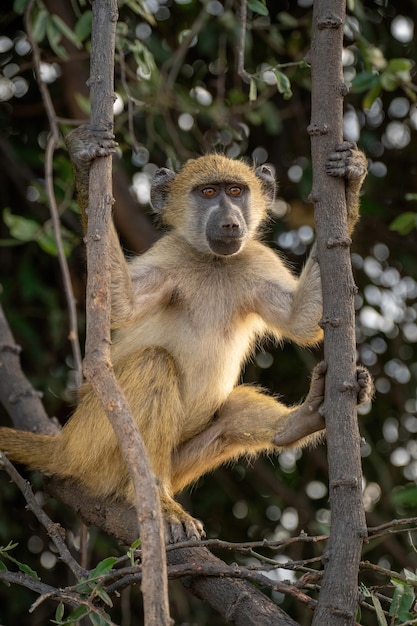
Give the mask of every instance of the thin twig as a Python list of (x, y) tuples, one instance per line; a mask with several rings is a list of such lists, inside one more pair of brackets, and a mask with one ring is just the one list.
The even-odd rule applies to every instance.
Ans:
[[(134, 99), (131, 94), (129, 86), (127, 81), (125, 57), (121, 44), (117, 43), (116, 44), (119, 57), (120, 73), (121, 82), (124, 89), (127, 97), (128, 115), (128, 122), (129, 138), (132, 143), (134, 151), (137, 152), (139, 151), (141, 147), (136, 137), (134, 127), (134, 109), (133, 107), (134, 103)], [(135, 103), (138, 104), (137, 100)]]
[(23, 494), (29, 508), (46, 530), (58, 551), (61, 560), (68, 565), (77, 580), (82, 577), (85, 577), (87, 573), (78, 563), (71, 554), (63, 539), (64, 529), (57, 523), (53, 522), (40, 506), (36, 499), (28, 482), (24, 480), (4, 454), (0, 453), (0, 463), (7, 473)]
[(76, 590), (74, 591), (71, 589), (65, 588), (67, 589), (57, 589), (48, 593), (42, 594), (32, 605), (29, 612), (32, 613), (46, 600), (53, 599), (63, 603), (71, 607), (78, 607), (85, 606), (88, 610), (88, 615), (92, 614), (97, 615), (100, 619), (100, 624), (104, 624), (107, 626), (117, 626), (101, 609), (94, 605), (90, 599), (83, 598)]
[(327, 540), (329, 535), (310, 536), (302, 533), (298, 536), (278, 541), (269, 541), (265, 540), (259, 541), (235, 543), (217, 539), (212, 539), (195, 541), (181, 542), (175, 544), (171, 544), (166, 547), (167, 552), (174, 550), (183, 548), (202, 547), (209, 547), (213, 549), (222, 549), (246, 552), (254, 548), (259, 548), (278, 549), (292, 544), (301, 542), (310, 543), (315, 543)]
[(240, 19), (240, 35), (238, 51), (238, 63), (237, 72), (239, 76), (243, 79), (250, 79), (249, 75), (245, 69), (245, 43), (246, 39), (247, 19), (247, 0), (241, 0)]
[(361, 570), (371, 570), (381, 575), (386, 576), (389, 578), (394, 577), (407, 583), (406, 577), (392, 570), (389, 570), (380, 566), (374, 564), (368, 561), (361, 561), (359, 566)]
[[(391, 520), (391, 521), (375, 527), (369, 527), (368, 530), (369, 538), (372, 539), (381, 536), (386, 533), (380, 532), (386, 530), (391, 531), (392, 527), (407, 525), (412, 525), (416, 526), (417, 522), (417, 517), (410, 518), (400, 519)], [(404, 529), (407, 530), (416, 530), (415, 528), (413, 529)]]
[(57, 249), (59, 262), (62, 275), (69, 314), (69, 340), (72, 348), (77, 387), (81, 385), (82, 379), (82, 360), (78, 334), (76, 302), (72, 287), (71, 278), (64, 250), (61, 233), (59, 214), (54, 192), (53, 177), (53, 163), (54, 153), (59, 144), (59, 130), (57, 122), (57, 118), (50, 94), (45, 82), (41, 79), (41, 58), (39, 46), (32, 36), (31, 27), (31, 17), (35, 1), (30, 0), (24, 15), (24, 20), (27, 36), (32, 48), (34, 67), (38, 85), (49, 122), (50, 134), (47, 142), (45, 158), (45, 175), (46, 189)]
[(47, 594), (54, 596), (58, 594), (59, 590), (51, 586), (41, 582), (41, 581), (29, 575), (22, 572), (14, 572), (4, 569), (0, 569), (0, 580), (10, 584), (17, 584), (25, 588), (33, 591), (42, 595)]
[[(257, 571), (249, 568), (236, 565), (227, 565), (221, 562), (215, 565), (209, 564), (201, 564), (200, 562), (176, 565), (168, 567), (168, 574), (170, 579), (184, 578), (189, 576), (208, 577), (235, 578), (243, 580), (248, 580), (254, 583), (270, 589), (293, 597), (310, 607), (316, 606), (316, 601), (309, 597), (292, 584), (270, 578), (263, 573), (268, 570), (261, 568)], [(141, 568), (135, 566), (123, 570), (117, 573), (118, 577), (123, 571), (123, 577), (106, 587), (107, 593), (111, 594), (133, 584), (142, 580), (142, 573)], [(107, 578), (112, 578), (109, 574)]]
[(171, 67), (171, 68), (167, 77), (163, 84), (163, 93), (166, 94), (173, 88), (177, 77), (184, 63), (184, 59), (192, 41), (201, 31), (204, 27), (209, 17), (209, 15), (205, 8), (205, 4), (204, 2), (198, 16), (189, 30), (187, 35), (183, 40), (181, 44), (174, 54), (169, 59), (166, 64)]

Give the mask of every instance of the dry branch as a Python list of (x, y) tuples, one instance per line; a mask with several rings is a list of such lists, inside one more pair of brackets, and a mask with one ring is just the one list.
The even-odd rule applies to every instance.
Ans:
[(5, 469), (8, 474), (13, 481), (19, 488), (23, 495), (27, 503), (29, 511), (30, 509), (44, 527), (55, 546), (61, 561), (66, 563), (73, 573), (76, 579), (86, 576), (86, 572), (72, 556), (65, 543), (64, 539), (65, 531), (60, 525), (52, 521), (39, 504), (28, 482), (24, 480), (4, 454), (0, 453), (0, 466)]
[[(329, 489), (332, 521), (330, 539), (324, 556), (325, 568), (323, 583), (318, 606), (315, 612), (313, 624), (323, 626), (344, 626), (355, 623), (358, 601), (357, 578), (362, 542), (366, 534), (366, 528), (361, 493), (362, 482), (360, 452), (360, 439), (357, 422), (355, 381), (356, 369), (354, 306), (355, 285), (353, 280), (347, 234), (347, 221), (344, 180), (329, 177), (325, 172), (325, 162), (328, 154), (342, 141), (343, 123), (343, 98), (346, 93), (341, 64), (345, 0), (318, 0), (314, 3), (311, 57), (312, 85), (312, 110), (309, 131), (311, 136), (313, 171), (313, 186), (312, 197), (315, 207), (318, 257), (322, 279), (324, 309), (323, 318), (325, 332), (324, 353), (328, 368), (326, 378), (326, 393), (324, 407), (327, 435), (329, 470)], [(347, 245), (331, 245), (335, 240)]]
[(59, 430), (57, 424), (49, 419), (41, 401), (42, 394), (34, 389), (22, 371), (20, 360), (21, 347), (16, 344), (9, 327), (0, 302), (0, 401), (8, 413), (12, 417), (14, 426), (19, 429), (48, 434), (56, 434)]
[[(126, 400), (120, 390), (113, 372), (110, 357), (110, 275), (109, 230), (113, 200), (112, 195), (112, 165), (110, 156), (93, 161), (90, 172), (88, 226), (86, 239), (87, 257), (87, 325), (86, 356), (84, 362), (84, 374), (99, 397), (115, 432), (119, 446), (126, 462), (135, 489), (137, 517), (143, 548), (143, 560), (144, 576), (142, 586), (144, 602), (145, 622), (147, 626), (164, 626), (170, 624), (164, 543), (160, 505), (154, 476), (151, 470), (144, 445)], [(111, 133), (113, 128), (113, 108), (114, 94), (113, 83), (115, 36), (118, 13), (116, 0), (96, 0), (93, 4), (91, 71), (89, 82), (91, 94), (91, 127)]]
[[(205, 601), (230, 623), (239, 626), (269, 626), (273, 623), (277, 626), (297, 626), (297, 623), (262, 593), (246, 581), (227, 578), (191, 576), (183, 581), (184, 586), (194, 595)], [(47, 488), (53, 495), (76, 511), (83, 521), (89, 525), (95, 525), (129, 545), (137, 535), (134, 512), (119, 503), (95, 499), (84, 492), (79, 486), (60, 479), (52, 479)], [(205, 548), (181, 548), (170, 550), (167, 554), (168, 565), (192, 564), (205, 566), (211, 564), (221, 567), (225, 564)]]

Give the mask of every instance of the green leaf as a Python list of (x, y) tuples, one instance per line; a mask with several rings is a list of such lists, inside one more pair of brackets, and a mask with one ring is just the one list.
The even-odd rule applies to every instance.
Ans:
[(93, 582), (89, 582), (84, 579), (85, 578), (80, 578), (78, 583), (76, 584), (76, 588), (79, 594), (82, 595), (89, 595), (94, 589), (95, 585)]
[(392, 616), (397, 616), (398, 614), (399, 606), (401, 601), (402, 589), (401, 587), (396, 584), (398, 583), (393, 583), (397, 585), (395, 589), (394, 593), (390, 606), (389, 611), (389, 615)]
[(136, 62), (140, 71), (140, 75), (145, 78), (149, 78), (156, 73), (156, 66), (154, 58), (151, 52), (139, 40), (135, 40), (135, 41), (127, 45), (133, 54)]
[(8, 227), (12, 236), (21, 241), (32, 241), (36, 239), (41, 227), (38, 223), (33, 220), (28, 219), (21, 216), (18, 216), (11, 213), (10, 209), (6, 208), (3, 212), (3, 220)]
[(364, 59), (367, 67), (371, 66), (374, 70), (380, 71), (385, 70), (387, 66), (387, 61), (381, 49), (377, 47), (371, 45), (363, 50)]
[(405, 195), (405, 199), (408, 201), (417, 201), (417, 193), (408, 193)]
[(361, 594), (366, 598), (371, 598), (374, 606), (377, 618), (378, 626), (388, 626), (382, 607), (379, 600), (370, 589), (368, 589), (362, 582), (359, 587), (360, 594)]
[(298, 19), (289, 13), (285, 11), (284, 11), (277, 13), (277, 18), (278, 18), (280, 22), (284, 27), (293, 29), (298, 28), (299, 24), (299, 23)]
[(386, 91), (394, 91), (399, 85), (411, 82), (410, 70), (413, 66), (412, 62), (408, 59), (399, 58), (395, 59), (391, 59), (388, 63), (387, 69), (381, 75), (381, 84)]
[[(8, 571), (8, 569), (6, 565), (3, 561), (0, 560), (0, 571)], [(10, 582), (6, 580), (1, 580), (1, 581), (6, 587), (10, 587)]]
[(91, 571), (88, 578), (90, 579), (99, 577), (104, 575), (110, 572), (114, 564), (118, 559), (115, 557), (107, 557), (96, 565), (95, 569)]
[(406, 579), (409, 584), (415, 587), (417, 587), (417, 574), (405, 568), (404, 571), (404, 575)]
[(360, 93), (371, 89), (380, 82), (380, 77), (378, 74), (371, 71), (364, 71), (357, 74), (353, 79), (351, 85), (351, 89), (353, 92)]
[(104, 618), (96, 613), (91, 613), (89, 616), (90, 621), (93, 626), (107, 626), (112, 623), (111, 622), (111, 618), (106, 613)]
[(152, 25), (155, 25), (155, 21), (154, 17), (152, 13), (147, 10), (145, 2), (140, 2), (137, 0), (122, 0), (120, 3), (120, 7), (124, 4), (128, 6), (132, 11), (141, 16)]
[(141, 539), (139, 538), (133, 542), (130, 547), (127, 551), (127, 555), (130, 560), (132, 566), (135, 564), (135, 557), (134, 553), (137, 548), (141, 545)]
[(92, 17), (92, 11), (87, 11), (81, 15), (75, 26), (74, 31), (79, 40), (83, 41), (89, 37), (91, 33)]
[(287, 76), (282, 72), (277, 69), (273, 70), (276, 77), (277, 83), (277, 88), (279, 93), (283, 94), (284, 100), (290, 99), (292, 96), (291, 83)]
[[(9, 228), (11, 235), (17, 240), (23, 242), (35, 241), (46, 253), (53, 255), (57, 255), (58, 250), (54, 233), (52, 228), (52, 224), (49, 220), (43, 226), (32, 220), (16, 215), (12, 214), (10, 210), (6, 208), (3, 212), (3, 218), (5, 223)], [(64, 251), (65, 255), (69, 256), (76, 241), (76, 237), (67, 229), (61, 226), (61, 232)]]
[(61, 603), (59, 603), (56, 609), (55, 615), (55, 619), (57, 622), (61, 622), (64, 615), (64, 605), (61, 601)]
[(13, 9), (16, 13), (21, 14), (23, 14), (26, 7), (29, 1), (30, 0), (14, 0)]
[(110, 597), (106, 591), (102, 588), (101, 587), (97, 587), (95, 594), (97, 596), (109, 607), (113, 607), (113, 603)]
[(131, 545), (130, 548), (131, 550), (135, 550), (140, 546), (142, 542), (141, 538), (137, 538)]
[[(38, 244), (44, 252), (56, 256), (58, 253), (58, 248), (53, 228), (52, 221), (46, 222), (36, 238)], [(67, 258), (70, 255), (77, 241), (76, 235), (64, 227), (62, 225), (60, 229), (62, 243), (64, 254)]]
[(365, 597), (370, 597), (372, 596), (372, 592), (367, 588), (365, 584), (361, 582), (359, 585), (359, 592)]
[(380, 79), (382, 88), (386, 91), (393, 91), (397, 89), (399, 83), (398, 76), (394, 73), (388, 71), (384, 71), (381, 75)]
[(27, 565), (23, 563), (22, 563), (13, 557), (9, 554), (5, 554), (5, 550), (3, 550), (4, 559), (5, 558), (16, 565), (19, 569), (19, 570), (28, 575), (36, 580), (40, 580), (40, 578), (37, 573), (37, 572)]
[(36, 16), (33, 23), (32, 30), (32, 35), (35, 41), (39, 43), (45, 38), (46, 32), (47, 23), (49, 19), (49, 13), (45, 9), (41, 9)]
[(413, 605), (415, 598), (414, 592), (412, 587), (402, 581), (399, 583), (391, 579), (395, 586), (395, 590), (389, 611), (389, 615), (397, 617), (401, 622), (406, 621), (413, 617), (410, 610)]
[(373, 594), (371, 594), (371, 598), (375, 609), (377, 620), (378, 626), (388, 626), (387, 619), (386, 621), (385, 615), (380, 602), (378, 598)]
[[(390, 225), (390, 230), (398, 232), (403, 235), (407, 234), (417, 227), (417, 213), (413, 212), (405, 212), (393, 220), (393, 221)], [(395, 504), (417, 504), (417, 487), (413, 486), (404, 488), (392, 495)], [(411, 503), (407, 500), (411, 497)]]
[[(58, 253), (58, 249), (57, 245), (56, 240), (52, 232), (44, 232), (37, 238), (37, 242), (43, 251), (55, 257)], [(68, 250), (66, 250), (64, 255), (68, 256)]]
[(14, 543), (11, 541), (10, 541), (7, 546), (0, 546), (0, 553), (3, 553), (11, 550), (18, 546), (18, 543)]
[(28, 575), (32, 578), (36, 580), (41, 580), (37, 573), (37, 572), (27, 565), (19, 562), (17, 560), (13, 559), (13, 560), (16, 564), (18, 566), (19, 570)]
[(71, 624), (78, 621), (80, 619), (88, 614), (90, 610), (87, 606), (81, 605), (74, 610), (62, 623), (65, 624)]
[(255, 80), (251, 78), (250, 80), (249, 97), (249, 101), (252, 102), (256, 101), (257, 97), (257, 87), (256, 82)]
[(413, 66), (412, 60), (405, 58), (393, 58), (388, 63), (388, 70), (394, 73), (401, 72), (406, 72), (410, 71)]
[(364, 97), (362, 101), (362, 105), (364, 109), (370, 109), (375, 100), (377, 99), (380, 94), (382, 90), (382, 86), (380, 81), (378, 81), (367, 93)]
[(56, 27), (73, 45), (79, 49), (82, 47), (82, 44), (75, 32), (71, 30), (65, 22), (58, 15), (54, 14), (52, 16), (52, 20)]
[(269, 14), (267, 7), (259, 0), (249, 0), (248, 4), (248, 8), (255, 13), (264, 16), (270, 15)]
[(48, 41), (53, 51), (61, 58), (65, 59), (67, 58), (67, 54), (63, 46), (59, 45), (62, 37), (62, 34), (53, 21), (50, 18), (47, 22), (46, 31)]

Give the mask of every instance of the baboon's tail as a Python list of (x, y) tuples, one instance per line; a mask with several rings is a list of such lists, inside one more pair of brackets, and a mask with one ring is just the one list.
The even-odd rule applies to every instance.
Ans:
[(16, 462), (24, 464), (33, 469), (40, 470), (45, 473), (52, 472), (53, 474), (55, 463), (55, 452), (57, 445), (57, 436), (36, 434), (30, 432), (6, 428), (0, 428), (0, 450), (4, 452), (10, 460)]

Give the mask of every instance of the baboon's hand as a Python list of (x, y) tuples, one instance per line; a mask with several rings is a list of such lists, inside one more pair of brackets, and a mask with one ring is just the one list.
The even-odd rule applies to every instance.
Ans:
[(355, 181), (363, 179), (366, 175), (367, 171), (367, 160), (365, 154), (358, 149), (355, 142), (345, 141), (335, 147), (335, 150), (329, 154), (326, 163), (326, 173), (332, 176), (345, 178), (349, 181)]
[(104, 157), (109, 155), (115, 153), (118, 145), (114, 138), (113, 134), (105, 130), (94, 129), (87, 125), (82, 125), (69, 133), (66, 138), (65, 141), (72, 160), (75, 166), (81, 169), (88, 167), (91, 161), (99, 157)]
[[(325, 380), (325, 375), (327, 367), (324, 361), (316, 365), (313, 371), (310, 389), (307, 397), (302, 406), (307, 405), (310, 413), (314, 413), (316, 410), (320, 412), (320, 407), (324, 400)], [(359, 364), (356, 368), (356, 377), (357, 405), (359, 406), (367, 403), (371, 401), (374, 395), (374, 386), (372, 377), (367, 368)]]
[(372, 377), (367, 369), (363, 366), (358, 366), (356, 369), (357, 382), (358, 386), (357, 402), (358, 406), (371, 402), (374, 395), (375, 391), (374, 385)]

